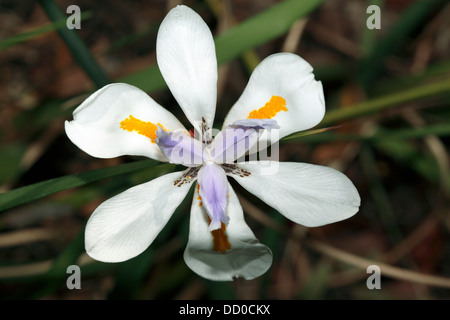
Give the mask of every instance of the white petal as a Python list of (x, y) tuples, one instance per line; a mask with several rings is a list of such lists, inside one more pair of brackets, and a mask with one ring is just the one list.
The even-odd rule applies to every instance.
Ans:
[(150, 138), (134, 131), (129, 131), (122, 129), (120, 123), (131, 115), (135, 118), (145, 122), (150, 122), (156, 125), (159, 123), (170, 131), (185, 130), (183, 125), (168, 111), (159, 105), (143, 91), (131, 85), (120, 83), (105, 86), (94, 93), (79, 106), (73, 113), (74, 120), (65, 122), (66, 133), (72, 142), (84, 151), (92, 156), (100, 158), (110, 158), (125, 155), (133, 155), (144, 156), (163, 161), (168, 161), (158, 147)]
[(184, 253), (184, 258), (187, 265), (195, 272), (204, 278), (216, 281), (231, 281), (238, 276), (248, 280), (258, 277), (266, 272), (270, 267), (272, 263), (272, 254), (269, 248), (259, 242), (244, 220), (242, 208), (236, 195), (229, 184), (229, 192), (228, 215), (230, 219), (226, 229), (226, 234), (232, 247), (224, 253), (213, 250), (213, 239), (211, 234), (208, 229), (208, 224), (207, 215), (203, 208), (199, 204), (196, 192), (192, 204), (191, 213), (189, 239), (187, 247)]
[(302, 163), (268, 162), (262, 161), (237, 165), (241, 168), (250, 172), (249, 176), (232, 175), (243, 187), (277, 210), (289, 219), (297, 223), (310, 227), (320, 226), (349, 218), (357, 212), (360, 204), (360, 198), (358, 192), (353, 184), (343, 173), (328, 167)]
[(279, 53), (270, 56), (263, 60), (254, 70), (242, 95), (229, 112), (224, 122), (223, 127), (230, 125), (235, 121), (246, 119), (249, 115), (251, 111), (259, 109), (269, 102), (272, 96), (280, 96), (286, 100), (287, 111), (280, 111), (272, 119), (276, 120), (280, 127), (279, 134), (279, 139), (292, 133), (308, 129), (318, 124), (323, 118), (325, 111), (325, 106), (323, 90), (321, 82), (314, 80), (313, 70), (310, 64), (297, 55), (289, 53)]
[(177, 6), (169, 12), (161, 24), (157, 37), (157, 62), (163, 76), (172, 93), (189, 120), (200, 133), (203, 116), (207, 127), (212, 128), (215, 112), (217, 93), (217, 64), (214, 41), (211, 32), (206, 24), (196, 12), (185, 6)]
[(85, 239), (86, 252), (94, 259), (105, 262), (121, 262), (132, 258), (143, 252), (153, 241), (168, 221), (177, 207), (185, 197), (191, 185), (187, 183), (178, 186), (173, 183), (182, 176), (183, 172), (176, 172), (159, 177), (151, 181), (131, 188), (102, 203), (93, 213), (86, 226)]

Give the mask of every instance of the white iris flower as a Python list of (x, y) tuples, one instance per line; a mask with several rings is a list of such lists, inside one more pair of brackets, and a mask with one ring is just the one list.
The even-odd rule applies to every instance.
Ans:
[(235, 161), (251, 151), (255, 145), (268, 137), (270, 132), (276, 132), (278, 140), (294, 132), (308, 129), (319, 123), (324, 116), (325, 108), (322, 84), (314, 79), (311, 66), (296, 54), (284, 53), (271, 55), (261, 62), (254, 71), (242, 95), (227, 115), (221, 132), (213, 139), (211, 133), (214, 118), (217, 92), (217, 63), (213, 38), (209, 28), (197, 13), (185, 6), (178, 6), (170, 11), (161, 24), (157, 38), (157, 61), (162, 74), (173, 95), (200, 137), (196, 140), (175, 117), (138, 88), (120, 83), (108, 85), (95, 92), (73, 112), (73, 121), (66, 122), (65, 129), (70, 140), (81, 149), (94, 157), (109, 158), (124, 155), (137, 155), (187, 166), (186, 171), (167, 174), (151, 181), (131, 188), (101, 204), (94, 212), (87, 223), (85, 237), (86, 252), (94, 259), (106, 262), (121, 262), (137, 256), (149, 247), (195, 182), (196, 186), (191, 209), (189, 239), (184, 255), (185, 262), (193, 271), (205, 278), (218, 281), (232, 280), (236, 277), (252, 279), (266, 272), (272, 263), (272, 254), (269, 248), (259, 242), (244, 220), (242, 207), (226, 176), (234, 178), (241, 186), (261, 199), (292, 221), (310, 227), (325, 225), (351, 217), (358, 211), (360, 200), (357, 190), (346, 176), (332, 168), (302, 163), (277, 163), (277, 170), (269, 174), (262, 171), (270, 164), (266, 161), (244, 162)]

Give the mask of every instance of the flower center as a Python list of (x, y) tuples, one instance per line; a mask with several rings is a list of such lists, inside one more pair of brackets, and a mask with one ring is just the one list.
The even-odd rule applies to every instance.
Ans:
[(149, 136), (158, 146), (170, 163), (180, 164), (191, 167), (180, 180), (174, 181), (174, 185), (178, 186), (198, 180), (197, 189), (199, 205), (205, 210), (209, 220), (209, 230), (213, 237), (213, 250), (224, 253), (232, 247), (225, 232), (229, 219), (227, 211), (228, 206), (229, 186), (226, 174), (238, 175), (243, 178), (252, 174), (240, 168), (236, 163), (240, 158), (245, 156), (253, 147), (257, 146), (258, 140), (264, 130), (279, 128), (277, 121), (272, 118), (282, 111), (287, 111), (285, 98), (273, 95), (270, 100), (262, 107), (251, 112), (246, 119), (236, 121), (231, 125), (226, 127), (212, 140), (210, 136), (210, 130), (202, 118), (201, 135), (200, 140), (195, 139), (190, 132), (177, 131), (168, 132), (161, 126), (143, 122), (132, 117), (121, 123), (121, 128), (129, 131), (134, 130), (141, 134), (149, 132)]

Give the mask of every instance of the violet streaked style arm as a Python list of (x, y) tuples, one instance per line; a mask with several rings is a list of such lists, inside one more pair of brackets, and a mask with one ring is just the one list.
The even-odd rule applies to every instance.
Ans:
[(205, 161), (203, 144), (199, 141), (189, 136), (185, 131), (167, 132), (160, 127), (156, 132), (157, 139), (155, 141), (158, 146), (170, 163), (179, 164), (190, 167), (201, 166)]
[(214, 139), (210, 147), (212, 160), (217, 163), (232, 163), (236, 160), (239, 159), (249, 152), (252, 152), (257, 143), (259, 138), (265, 130), (269, 131), (280, 128), (275, 120), (271, 119), (245, 119), (236, 121), (231, 125), (223, 129)]
[(221, 223), (228, 224), (228, 217), (226, 213), (228, 201), (228, 181), (225, 172), (221, 167), (214, 163), (205, 163), (198, 173), (199, 195), (201, 197), (202, 203), (211, 220), (209, 227), (210, 231), (221, 228)]

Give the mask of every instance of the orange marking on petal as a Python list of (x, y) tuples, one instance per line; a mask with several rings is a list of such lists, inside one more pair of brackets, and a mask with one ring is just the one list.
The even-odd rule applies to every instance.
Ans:
[(156, 130), (157, 130), (159, 125), (164, 131), (168, 131), (160, 123), (154, 124), (150, 122), (146, 122), (138, 119), (130, 115), (129, 117), (120, 122), (120, 128), (130, 132), (135, 131), (139, 134), (143, 135), (151, 139), (151, 143), (155, 143), (155, 139), (157, 138), (156, 134)]
[[(222, 228), (211, 231), (212, 237), (213, 235), (213, 251), (218, 251), (224, 254), (231, 248), (231, 244), (229, 243), (228, 238), (225, 232), (226, 230), (226, 226), (222, 221), (221, 223), (221, 227)], [(200, 200), (199, 206), (202, 206), (201, 196), (198, 196), (197, 199)], [(199, 190), (200, 186), (197, 182), (197, 193), (199, 193)], [(211, 221), (211, 220), (209, 216), (207, 216), (208, 222), (210, 225)]]
[[(211, 231), (211, 233), (213, 237), (213, 251), (217, 251), (223, 253), (221, 254), (225, 254), (227, 250), (231, 249), (231, 245), (228, 240), (228, 237), (225, 232), (226, 230), (226, 226), (222, 221), (221, 223), (221, 227), (222, 228)], [(210, 224), (211, 220), (208, 215), (208, 217), (207, 217)]]
[[(201, 198), (200, 194), (197, 198), (197, 200), (200, 200), (199, 205), (201, 208), (202, 204)], [(197, 182), (197, 192), (199, 195), (199, 188), (200, 186)]]
[(275, 116), (281, 111), (288, 111), (287, 107), (286, 106), (286, 101), (283, 97), (279, 96), (272, 96), (269, 102), (268, 102), (262, 107), (258, 109), (254, 110), (249, 113), (248, 119), (270, 119)]
[(213, 236), (213, 250), (215, 251), (219, 251), (223, 254), (225, 254), (227, 250), (231, 249), (231, 244), (229, 243), (228, 238), (225, 232), (226, 231), (226, 227), (224, 223), (222, 221), (221, 226), (221, 227), (222, 228), (211, 231), (211, 232)]

